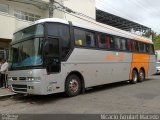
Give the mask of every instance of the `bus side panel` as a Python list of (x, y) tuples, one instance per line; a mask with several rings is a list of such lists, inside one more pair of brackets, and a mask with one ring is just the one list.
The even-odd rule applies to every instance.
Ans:
[(144, 67), (142, 68), (144, 68), (146, 77), (148, 76), (148, 72), (149, 60), (149, 55), (148, 54), (134, 53), (133, 52), (132, 61), (131, 69), (130, 72), (131, 70), (130, 75), (130, 81), (132, 78), (132, 70), (135, 68), (139, 69), (138, 70), (139, 73), (140, 68)]
[(155, 74), (156, 72), (156, 56), (154, 55), (150, 55), (149, 65), (149, 69), (148, 74), (149, 76)]
[(97, 50), (85, 49), (75, 48), (67, 62), (65, 64), (65, 69), (64, 67), (66, 73), (69, 73), (73, 71), (77, 71), (81, 73), (83, 75), (85, 83), (85, 86), (88, 87), (99, 85), (116, 82), (126, 80), (128, 80), (130, 71), (132, 57), (132, 53), (121, 52), (107, 51), (101, 50)]

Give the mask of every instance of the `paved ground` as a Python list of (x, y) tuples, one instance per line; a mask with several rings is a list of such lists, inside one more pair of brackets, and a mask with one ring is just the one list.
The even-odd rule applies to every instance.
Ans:
[(11, 91), (11, 90), (7, 88), (0, 88), (0, 99), (6, 97), (10, 96), (16, 94), (12, 92)]
[(139, 83), (132, 85), (125, 82), (110, 84), (101, 87), (97, 87), (93, 89), (87, 90), (85, 94), (70, 98), (68, 98), (64, 97), (64, 94), (60, 94), (45, 96), (16, 96), (0, 100), (0, 113), (45, 113), (64, 114), (62, 113), (68, 114), (72, 113), (76, 114), (76, 113), (80, 114), (97, 113), (101, 114), (104, 113), (154, 113), (160, 113), (160, 76), (156, 75), (157, 76), (152, 76), (152, 78), (142, 83)]

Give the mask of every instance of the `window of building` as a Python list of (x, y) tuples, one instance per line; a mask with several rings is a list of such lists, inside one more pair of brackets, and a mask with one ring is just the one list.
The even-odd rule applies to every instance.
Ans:
[(5, 4), (0, 4), (0, 12), (10, 13), (9, 12), (9, 6)]
[(86, 44), (85, 39), (86, 35), (85, 37), (85, 31), (80, 29), (74, 29), (75, 43), (75, 45), (81, 46), (85, 46)]
[(0, 49), (0, 59), (6, 58), (5, 57), (5, 51)]
[(20, 19), (27, 20), (28, 21), (32, 21), (32, 22), (37, 20), (41, 18), (41, 16), (34, 14), (22, 11), (18, 10), (15, 10), (14, 16)]

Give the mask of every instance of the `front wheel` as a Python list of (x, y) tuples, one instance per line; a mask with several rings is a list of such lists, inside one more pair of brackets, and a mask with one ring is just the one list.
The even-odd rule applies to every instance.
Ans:
[(138, 74), (136, 70), (133, 70), (132, 73), (132, 80), (130, 81), (132, 84), (136, 84), (138, 80)]
[(81, 83), (79, 77), (77, 75), (71, 74), (73, 75), (69, 75), (67, 78), (65, 85), (65, 92), (67, 96), (72, 97), (77, 95), (80, 94), (81, 88)]

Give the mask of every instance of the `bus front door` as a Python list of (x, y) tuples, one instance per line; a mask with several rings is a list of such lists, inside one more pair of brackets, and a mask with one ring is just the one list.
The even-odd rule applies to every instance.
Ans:
[(60, 40), (59, 38), (55, 38), (49, 37), (44, 43), (44, 63), (48, 74), (56, 73), (60, 72), (61, 68), (60, 55), (61, 57), (60, 52), (61, 54), (60, 49)]

